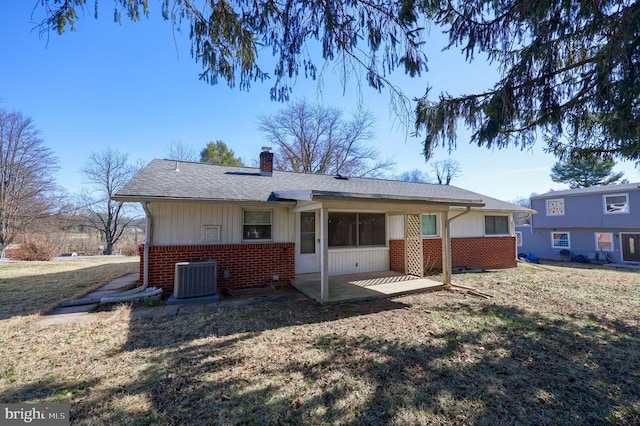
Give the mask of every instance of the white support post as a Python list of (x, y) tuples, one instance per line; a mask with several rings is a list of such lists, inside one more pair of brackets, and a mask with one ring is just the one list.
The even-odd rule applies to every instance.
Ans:
[(328, 301), (329, 299), (328, 256), (328, 212), (326, 208), (320, 208), (320, 255), (321, 297), (321, 301)]
[(443, 212), (441, 216), (442, 242), (442, 273), (443, 285), (447, 288), (451, 287), (452, 264), (451, 257), (451, 247), (450, 226), (450, 222), (448, 216), (448, 212)]

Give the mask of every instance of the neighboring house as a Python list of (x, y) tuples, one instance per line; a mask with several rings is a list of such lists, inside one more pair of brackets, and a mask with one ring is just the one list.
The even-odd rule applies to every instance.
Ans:
[(640, 183), (588, 187), (570, 190), (555, 191), (531, 197), (531, 207), (539, 213), (532, 217), (530, 226), (516, 226), (519, 243), (518, 251), (525, 254), (532, 253), (543, 259), (567, 260), (581, 256), (586, 260), (619, 263), (623, 262), (640, 263)]
[(114, 195), (114, 200), (141, 202), (147, 214), (147, 242), (141, 255), (141, 276), (150, 284), (171, 291), (174, 283), (175, 262), (212, 259), (218, 263), (218, 287), (223, 290), (289, 283), (297, 274), (320, 273), (323, 296), (328, 292), (328, 276), (391, 270), (422, 277), (427, 269), (443, 270), (450, 281), (450, 267), (479, 268), (509, 268), (517, 265), (513, 213), (533, 213), (532, 210), (451, 186), (398, 181), (273, 171), (273, 154), (267, 150), (260, 153), (260, 168), (235, 167), (155, 159)]

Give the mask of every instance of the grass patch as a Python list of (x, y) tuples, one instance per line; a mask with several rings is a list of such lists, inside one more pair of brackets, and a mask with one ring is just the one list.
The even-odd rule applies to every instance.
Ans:
[(0, 321), (0, 359), (0, 402), (70, 402), (73, 424), (296, 424), (305, 425), (344, 424), (465, 424), (484, 425), (507, 424), (610, 424), (637, 425), (640, 418), (640, 274), (613, 270), (556, 268), (549, 271), (519, 268), (483, 274), (456, 275), (454, 281), (492, 295), (492, 299), (481, 299), (460, 291), (427, 293), (392, 299), (325, 307), (306, 301), (220, 308), (189, 315), (132, 319), (129, 306), (98, 314), (96, 321), (36, 328), (16, 319)]

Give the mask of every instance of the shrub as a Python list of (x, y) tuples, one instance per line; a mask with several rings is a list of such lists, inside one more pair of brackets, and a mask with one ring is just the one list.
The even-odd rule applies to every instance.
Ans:
[(20, 248), (16, 249), (15, 253), (13, 256), (14, 259), (29, 261), (49, 261), (58, 255), (60, 251), (59, 247), (50, 241), (45, 236), (38, 234), (31, 234), (23, 236)]
[(133, 244), (128, 244), (121, 248), (121, 254), (127, 256), (138, 256), (139, 254), (139, 249), (137, 245)]

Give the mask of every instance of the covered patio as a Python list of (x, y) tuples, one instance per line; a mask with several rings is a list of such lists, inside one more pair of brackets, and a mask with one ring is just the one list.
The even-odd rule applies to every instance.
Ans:
[(421, 278), (392, 271), (343, 275), (329, 276), (328, 297), (323, 298), (321, 288), (321, 273), (314, 273), (297, 275), (292, 282), (292, 286), (314, 301), (325, 304), (361, 301), (443, 289), (448, 287), (440, 282), (426, 278)]

